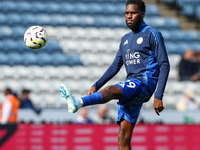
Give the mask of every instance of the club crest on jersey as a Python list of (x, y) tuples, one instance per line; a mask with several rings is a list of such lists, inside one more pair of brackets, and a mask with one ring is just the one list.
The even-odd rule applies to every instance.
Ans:
[(137, 39), (137, 44), (141, 44), (143, 42), (143, 38), (141, 37)]

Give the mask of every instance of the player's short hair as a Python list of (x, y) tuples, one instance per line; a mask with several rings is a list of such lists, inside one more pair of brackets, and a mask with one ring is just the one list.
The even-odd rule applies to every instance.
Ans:
[(12, 93), (12, 90), (9, 88), (7, 88), (3, 91), (7, 91), (8, 93)]
[(30, 93), (30, 90), (28, 89), (24, 89), (23, 88), (22, 93)]
[(134, 4), (138, 5), (139, 9), (143, 12), (144, 11), (145, 13), (146, 9), (146, 6), (143, 0), (127, 0), (126, 6), (130, 4)]

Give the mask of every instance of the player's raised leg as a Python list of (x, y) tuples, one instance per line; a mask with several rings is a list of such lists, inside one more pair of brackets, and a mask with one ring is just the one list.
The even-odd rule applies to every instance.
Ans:
[(98, 91), (98, 92), (93, 93), (87, 96), (83, 97), (79, 99), (76, 99), (69, 91), (63, 83), (61, 86), (60, 84), (60, 88), (61, 96), (67, 100), (68, 106), (68, 111), (72, 113), (75, 113), (79, 108), (84, 107), (90, 105), (98, 104), (102, 104), (103, 102), (103, 97), (102, 93)]
[(76, 99), (69, 91), (65, 86), (63, 83), (60, 87), (61, 96), (67, 100), (68, 106), (68, 111), (72, 113), (75, 113), (79, 108), (91, 105), (107, 103), (109, 101), (113, 99), (121, 99), (122, 97), (122, 92), (120, 88), (118, 86), (114, 85), (107, 86), (106, 88), (100, 91), (95, 92), (89, 95), (83, 97), (79, 99)]
[(67, 99), (68, 107), (68, 111), (72, 113), (75, 113), (81, 106), (82, 108), (82, 105), (80, 101), (76, 99), (75, 98), (75, 97), (71, 95), (71, 94), (65, 86), (63, 83), (61, 86), (60, 84), (60, 88), (61, 96), (66, 99)]

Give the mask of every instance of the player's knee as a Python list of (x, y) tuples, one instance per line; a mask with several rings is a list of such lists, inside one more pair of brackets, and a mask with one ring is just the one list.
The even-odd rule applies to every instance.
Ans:
[(107, 86), (106, 85), (105, 90), (108, 92), (112, 92), (113, 86), (111, 85)]
[(131, 138), (130, 134), (125, 131), (127, 130), (120, 129), (120, 131), (118, 137), (119, 144), (125, 146), (130, 144)]
[(105, 90), (111, 95), (113, 95), (121, 93), (121, 89), (117, 86), (115, 85), (110, 85), (106, 87)]
[(120, 88), (115, 85), (110, 85), (106, 87), (100, 92), (103, 94), (104, 100), (105, 98), (109, 100), (114, 99), (122, 99), (122, 93)]

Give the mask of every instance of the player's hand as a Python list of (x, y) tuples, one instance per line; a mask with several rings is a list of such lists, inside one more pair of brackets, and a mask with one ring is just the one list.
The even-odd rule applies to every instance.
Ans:
[(97, 91), (96, 90), (96, 89), (93, 85), (91, 88), (87, 93), (87, 95), (89, 95)]
[(164, 110), (164, 108), (162, 100), (155, 98), (154, 99), (154, 109), (158, 116), (159, 114), (160, 116), (160, 112)]

